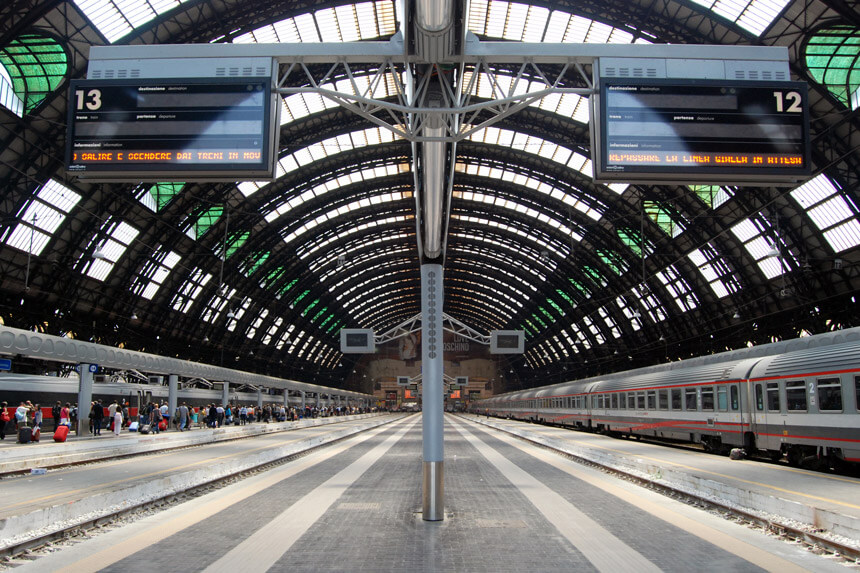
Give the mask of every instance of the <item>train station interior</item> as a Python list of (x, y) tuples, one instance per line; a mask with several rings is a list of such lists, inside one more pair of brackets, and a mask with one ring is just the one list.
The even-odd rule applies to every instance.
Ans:
[[(554, 87), (545, 97), (516, 100), (517, 110), (486, 108), (460, 115), (454, 143), (411, 142), (394, 111), (330, 97), (301, 89), (322, 77), (322, 89), (396, 103), (404, 66), (354, 63), (331, 70), (323, 64), (308, 64), (300, 74), (283, 64), (274, 180), (110, 182), (76, 176), (64, 163), (70, 81), (86, 78), (91, 48), (152, 45), (386, 42), (397, 36), (413, 38), (404, 50), (420, 53), (419, 35), (403, 28), (404, 12), (416, 11), (416, 2), (288, 2), (213, 0), (121, 2), (117, 0), (9, 0), (0, 7), (0, 185), (2, 189), (0, 240), (0, 322), (11, 327), (375, 395), (389, 388), (403, 401), (396, 377), (417, 375), (420, 362), (400, 340), (367, 356), (340, 353), (338, 334), (342, 328), (368, 328), (382, 334), (413, 319), (421, 310), (419, 266), (428, 259), (445, 267), (444, 313), (479, 333), (505, 329), (525, 331), (525, 353), (493, 356), (470, 338), (446, 333), (445, 374), (469, 377), (475, 398), (858, 325), (860, 122), (860, 15), (852, 3), (839, 0), (711, 0), (534, 2), (452, 1), (451, 53), (463, 51), (464, 38), (500, 43), (757, 46), (787, 48), (790, 79), (808, 84), (809, 173), (793, 185), (703, 180), (686, 184), (595, 182), (589, 123), (590, 65), (499, 63), (411, 64), (412, 74), (457, 87), (470, 105)], [(434, 214), (420, 201), (433, 152), (443, 157), (441, 206)], [(22, 360), (18, 366), (38, 374), (43, 365)], [(435, 252), (419, 249), (435, 239)]]
[(853, 571), (860, 567), (860, 365), (860, 10), (849, 0), (299, 0), (6, 0), (0, 4), (0, 446), (0, 571), (445, 571)]

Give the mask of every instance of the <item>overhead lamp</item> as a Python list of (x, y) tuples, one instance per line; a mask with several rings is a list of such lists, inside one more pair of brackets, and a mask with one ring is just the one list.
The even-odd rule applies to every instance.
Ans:
[(107, 256), (104, 253), (104, 252), (99, 249), (97, 249), (97, 250), (93, 252), (92, 257), (93, 259), (100, 260), (108, 260)]
[(207, 337), (209, 336), (204, 336), (203, 341), (204, 342), (208, 342), (211, 340)]
[(231, 311), (228, 311), (227, 315), (226, 315), (228, 319), (232, 319), (236, 316), (233, 310), (229, 310)]
[(662, 342), (666, 340), (665, 338), (666, 337), (662, 335), (658, 338), (660, 339), (658, 340)]
[(632, 314), (632, 317), (635, 318), (641, 318), (641, 314), (638, 310), (634, 310)]
[(739, 313), (737, 312), (735, 312), (732, 318), (736, 320), (741, 318)]
[(138, 320), (138, 315), (137, 317), (136, 313), (132, 313), (130, 317), (130, 320), (134, 321)]
[(767, 257), (778, 257), (780, 256), (780, 252), (774, 245), (771, 249), (767, 251), (766, 256)]

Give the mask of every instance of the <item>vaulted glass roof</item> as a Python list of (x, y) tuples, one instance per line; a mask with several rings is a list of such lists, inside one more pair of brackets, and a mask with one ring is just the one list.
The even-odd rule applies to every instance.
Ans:
[[(508, 364), (526, 384), (615, 368), (619, 356), (626, 367), (701, 352), (703, 336), (712, 349), (858, 321), (849, 304), (858, 289), (860, 226), (856, 173), (860, 172), (858, 119), (844, 110), (858, 107), (857, 29), (845, 23), (842, 3), (810, 0), (804, 6), (808, 23), (784, 0), (669, 0), (664, 10), (653, 10), (645, 0), (586, 3), (536, 3), (472, 0), (465, 24), (481, 39), (522, 42), (655, 43), (715, 43), (789, 46), (793, 79), (809, 79), (816, 177), (795, 188), (739, 187), (702, 180), (698, 185), (595, 184), (589, 140), (589, 97), (570, 93), (550, 95), (459, 142), (452, 166), (454, 175), (446, 250), (446, 312), (480, 328), (523, 328), (527, 331), (528, 351)], [(39, 34), (24, 33), (0, 46), (0, 103), (21, 121), (19, 132), (9, 133), (0, 168), (6, 192), (0, 242), (6, 264), (4, 295), (17, 302), (24, 291), (29, 311), (56, 304), (43, 314), (78, 321), (40, 327), (85, 333), (94, 322), (115, 325), (134, 313), (141, 320), (116, 334), (127, 347), (146, 347), (159, 337), (194, 358), (214, 362), (237, 356), (252, 369), (288, 368), (309, 381), (322, 375), (344, 385), (353, 362), (338, 351), (337, 332), (342, 327), (390, 328), (419, 312), (417, 207), (411, 145), (388, 130), (345, 113), (334, 101), (307, 92), (281, 98), (281, 139), (275, 181), (95, 183), (66, 175), (61, 166), (66, 80), (84, 75), (87, 43), (342, 42), (385, 40), (397, 32), (399, 3), (388, 0), (354, 3), (318, 1), (297, 5), (249, 0), (220, 2), (217, 19), (196, 2), (103, 0), (33, 1), (35, 9), (53, 15)], [(545, 88), (537, 77), (497, 65), (463, 69), (473, 102)], [(374, 70), (356, 68), (352, 77), (329, 81), (326, 90), (367, 90)], [(63, 9), (79, 9), (87, 20), (73, 38), (59, 23)], [(374, 85), (374, 98), (396, 98), (397, 69)], [(3, 322), (26, 321), (30, 315), (8, 305), (0, 309)], [(589, 66), (565, 79), (569, 87), (587, 88)], [(660, 358), (648, 353), (661, 345)]]

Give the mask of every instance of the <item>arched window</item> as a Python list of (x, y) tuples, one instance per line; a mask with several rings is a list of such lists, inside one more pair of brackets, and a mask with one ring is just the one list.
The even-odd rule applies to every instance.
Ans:
[(0, 104), (21, 117), (37, 108), (48, 96), (56, 90), (65, 79), (68, 69), (68, 56), (63, 47), (54, 39), (36, 34), (26, 34), (19, 37), (0, 50), (0, 90)]
[(823, 85), (838, 99), (849, 108), (856, 109), (860, 106), (860, 29), (846, 25), (835, 25), (817, 31), (809, 40), (805, 48), (805, 62), (810, 75), (819, 83)]

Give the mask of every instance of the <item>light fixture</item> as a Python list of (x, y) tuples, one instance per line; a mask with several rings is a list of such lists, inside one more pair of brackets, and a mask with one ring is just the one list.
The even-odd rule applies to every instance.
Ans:
[(232, 319), (236, 316), (233, 310), (229, 310), (231, 311), (228, 311), (227, 315), (226, 315), (228, 319)]
[(736, 320), (741, 318), (739, 313), (737, 312), (735, 312), (732, 318)]
[(204, 342), (209, 342), (209, 340), (208, 336), (204, 336), (203, 341)]
[(662, 335), (658, 338), (660, 339), (658, 340), (662, 342), (666, 340), (665, 338), (666, 337)]
[(138, 315), (137, 317), (136, 313), (132, 313), (130, 317), (130, 320), (134, 321), (138, 320)]
[(108, 260), (107, 256), (104, 253), (104, 252), (99, 249), (98, 249), (93, 252), (92, 257), (93, 259), (100, 260)]
[(641, 318), (641, 314), (638, 310), (634, 310), (632, 314), (632, 317), (635, 318)]
[(777, 246), (772, 246), (767, 252), (765, 256), (770, 258), (771, 257), (779, 257), (780, 255), (780, 251), (775, 247)]

